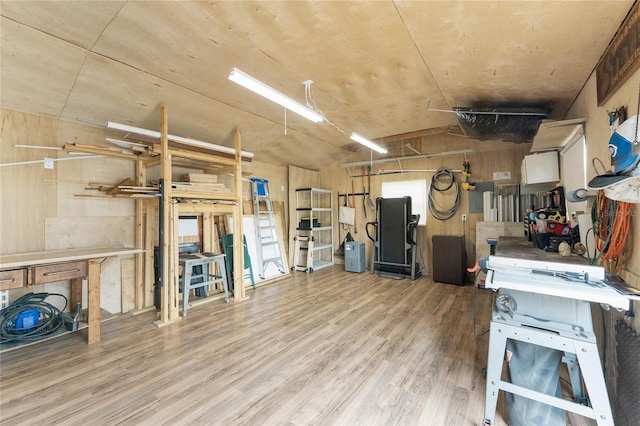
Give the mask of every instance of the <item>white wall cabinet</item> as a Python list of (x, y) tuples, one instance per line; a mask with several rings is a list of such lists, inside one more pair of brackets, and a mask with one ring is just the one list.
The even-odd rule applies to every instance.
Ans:
[(559, 174), (558, 151), (549, 151), (547, 152), (539, 153), (525, 156), (522, 163), (521, 175), (522, 179), (522, 184), (532, 184), (554, 182), (558, 182), (560, 178)]

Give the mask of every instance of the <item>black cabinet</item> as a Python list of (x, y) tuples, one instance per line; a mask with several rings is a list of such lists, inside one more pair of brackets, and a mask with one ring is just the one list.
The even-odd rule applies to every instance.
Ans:
[(464, 285), (466, 282), (466, 254), (464, 237), (460, 236), (447, 236), (437, 235), (432, 237), (433, 269), (433, 281), (459, 285)]

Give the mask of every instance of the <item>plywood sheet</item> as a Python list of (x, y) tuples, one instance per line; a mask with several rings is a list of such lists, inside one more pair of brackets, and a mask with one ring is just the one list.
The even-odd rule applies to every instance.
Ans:
[(25, 7), (24, 3), (19, 1), (10, 1), (2, 3), (2, 15), (18, 22), (38, 28), (44, 33), (53, 35), (60, 39), (69, 41), (86, 49), (90, 49), (100, 36), (102, 31), (109, 23), (126, 1), (110, 0), (112, 1), (88, 2), (44, 1), (38, 3), (37, 7)]
[[(32, 164), (4, 167), (0, 167), (0, 239), (0, 254), (45, 250), (44, 229), (46, 216), (55, 216), (57, 204), (57, 186), (44, 180), (56, 178), (56, 170), (45, 170), (42, 164)], [(2, 164), (17, 162), (41, 160), (46, 156), (55, 157), (57, 151), (17, 148), (13, 145), (19, 144), (50, 147), (56, 147), (57, 120), (0, 109), (0, 137), (2, 145), (0, 151), (0, 160)]]
[[(10, 109), (57, 117), (61, 114), (87, 53), (79, 47), (2, 17), (0, 21), (2, 32), (2, 65), (0, 72), (2, 83), (2, 107)], [(3, 1), (3, 14), (5, 4)]]
[(103, 216), (101, 217), (57, 217), (47, 218), (45, 222), (45, 235), (46, 241), (45, 250), (52, 250), (108, 246), (120, 246), (133, 247), (134, 241), (134, 216), (116, 217)]
[(135, 309), (135, 262), (133, 258), (120, 259), (120, 271), (121, 293), (121, 312), (126, 313)]
[[(592, 71), (592, 67), (576, 68), (575, 63), (596, 63), (609, 42), (611, 37), (593, 37), (593, 34), (605, 34), (613, 21), (618, 27), (631, 6), (632, 1), (624, 4), (613, 1), (554, 3), (552, 11), (539, 2), (482, 1), (478, 2), (398, 2), (398, 9), (418, 47), (430, 64), (429, 68), (451, 106), (466, 106), (490, 102), (494, 104), (517, 101), (526, 104), (545, 98), (558, 100), (554, 105), (553, 119), (562, 119), (573, 100), (569, 93), (577, 93)], [(452, 61), (447, 58), (467, 56), (471, 61)], [(582, 45), (582, 41), (591, 39), (588, 51)], [(567, 24), (572, 27), (571, 34), (566, 34)], [(523, 81), (529, 81), (524, 90)]]

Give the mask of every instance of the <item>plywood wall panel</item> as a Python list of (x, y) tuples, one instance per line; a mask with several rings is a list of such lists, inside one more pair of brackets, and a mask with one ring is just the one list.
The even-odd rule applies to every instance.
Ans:
[[(93, 216), (89, 217), (66, 217), (46, 218), (45, 225), (45, 250), (56, 250), (60, 249), (111, 246), (124, 246), (133, 247), (134, 241), (134, 218), (130, 216), (119, 216), (115, 217), (101, 216)], [(122, 274), (127, 273), (127, 282), (135, 282), (134, 270), (121, 270), (120, 263), (122, 259), (118, 258), (115, 262), (104, 270), (101, 275), (101, 307), (112, 313), (120, 313), (124, 302), (128, 307), (129, 301), (121, 298), (121, 282)]]
[(270, 193), (272, 201), (280, 201), (285, 202), (285, 207), (288, 203), (288, 168), (284, 166), (273, 165), (259, 161), (253, 161), (247, 169), (251, 172), (253, 177), (265, 179), (269, 180)]
[(81, 159), (73, 161), (58, 162), (58, 214), (63, 217), (86, 216), (133, 216), (135, 212), (135, 199), (114, 199), (84, 198), (74, 197), (78, 194), (87, 195), (102, 195), (102, 192), (95, 190), (86, 190), (90, 183), (100, 183), (112, 185), (116, 185), (127, 177), (135, 179), (135, 163), (129, 159), (106, 158), (99, 158)]
[(45, 250), (51, 250), (111, 246), (122, 246), (133, 247), (134, 239), (134, 218), (130, 216), (91, 216), (87, 217), (59, 217), (45, 218), (45, 235), (46, 241)]
[[(37, 163), (4, 167), (0, 167), (0, 254), (4, 254), (43, 250), (45, 245), (44, 232), (44, 217), (56, 215), (56, 200), (57, 194), (56, 185), (48, 181), (56, 178), (56, 169), (52, 170), (44, 169), (43, 164)], [(35, 149), (15, 148), (15, 144), (52, 147), (56, 146), (58, 124), (56, 120), (48, 118), (6, 110), (0, 110), (1, 127), (0, 132), (1, 145), (0, 160), (1, 164), (41, 160), (45, 157), (57, 157), (57, 151)]]

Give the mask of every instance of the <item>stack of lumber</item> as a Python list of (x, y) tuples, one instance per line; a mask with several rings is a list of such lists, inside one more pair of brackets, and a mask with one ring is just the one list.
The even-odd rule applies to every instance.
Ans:
[(202, 173), (188, 173), (184, 175), (182, 182), (173, 182), (173, 187), (185, 191), (203, 193), (231, 193), (230, 189), (223, 184), (218, 182), (218, 177), (217, 175)]
[[(172, 187), (180, 192), (180, 197), (188, 197), (190, 193), (195, 198), (212, 198), (204, 195), (221, 194), (230, 194), (231, 190), (222, 183), (218, 183), (218, 179), (217, 175), (201, 173), (188, 173), (183, 177), (183, 181), (179, 182), (172, 182)], [(88, 190), (99, 190), (102, 194), (96, 195), (82, 195), (78, 194), (75, 196), (82, 197), (117, 198), (150, 198), (158, 196), (159, 192), (159, 185), (156, 183), (146, 186), (137, 186), (132, 178), (127, 178), (114, 185), (95, 184), (85, 188)]]
[(104, 194), (96, 195), (76, 194), (77, 197), (120, 198), (151, 198), (157, 196), (159, 193), (159, 188), (157, 185), (147, 186), (137, 186), (132, 178), (127, 178), (114, 185), (91, 185), (84, 189), (91, 190), (98, 190)]
[(203, 184), (218, 184), (218, 177), (217, 175), (202, 173), (188, 173), (184, 175), (183, 181), (186, 182), (196, 183)]

